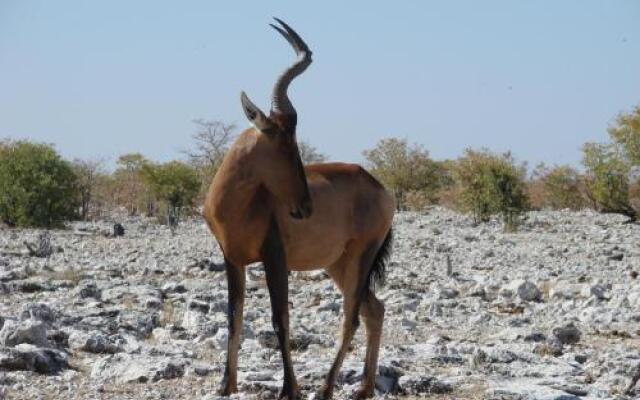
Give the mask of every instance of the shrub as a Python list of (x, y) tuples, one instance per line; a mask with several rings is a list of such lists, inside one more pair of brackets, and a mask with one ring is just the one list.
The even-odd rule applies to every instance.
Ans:
[(420, 191), (407, 191), (404, 197), (404, 203), (406, 210), (417, 211), (423, 210), (434, 203), (433, 199), (426, 192)]
[(298, 141), (298, 146), (301, 160), (304, 165), (324, 162), (328, 159), (326, 155), (318, 151), (316, 147), (305, 141)]
[(622, 113), (617, 116), (615, 123), (608, 128), (608, 134), (612, 141), (630, 166), (640, 167), (640, 104), (628, 113)]
[(146, 186), (142, 176), (142, 172), (144, 167), (151, 163), (141, 153), (131, 153), (122, 155), (117, 159), (117, 168), (113, 174), (113, 178), (109, 183), (113, 190), (114, 204), (125, 207), (130, 215), (135, 215), (144, 210), (149, 217), (154, 214), (156, 206), (152, 195)]
[(525, 179), (526, 169), (525, 165), (517, 166), (510, 154), (496, 155), (486, 150), (478, 151), (467, 149), (462, 157), (457, 160), (453, 172), (453, 177), (458, 191), (457, 207), (464, 212), (470, 212), (476, 222), (487, 222), (493, 214), (501, 214), (507, 230), (516, 227), (520, 215), (528, 209), (528, 200), (525, 189)]
[(627, 216), (635, 221), (637, 212), (630, 203), (629, 183), (630, 167), (627, 161), (613, 145), (607, 144), (588, 143), (583, 146), (583, 163), (586, 168), (585, 184), (588, 197), (599, 211), (609, 213), (619, 213)]
[(417, 197), (416, 193), (420, 193), (421, 205), (437, 203), (437, 194), (441, 184), (441, 166), (430, 158), (428, 152), (419, 145), (415, 144), (409, 144), (406, 139), (389, 138), (381, 140), (374, 149), (365, 151), (364, 155), (367, 162), (367, 167), (374, 176), (393, 193), (396, 199), (396, 204), (399, 209), (405, 209), (407, 205), (407, 195), (412, 192), (412, 202)]
[(199, 193), (201, 183), (197, 171), (192, 167), (184, 163), (177, 161), (172, 161), (167, 163), (158, 165), (148, 164), (143, 167), (142, 176), (145, 183), (146, 183), (156, 199), (160, 200), (166, 208), (167, 217), (177, 217), (179, 209), (192, 207)]
[(567, 209), (577, 210), (583, 207), (585, 202), (581, 190), (582, 183), (580, 174), (573, 168), (566, 165), (549, 168), (541, 164), (534, 170), (532, 186), (537, 186), (538, 191), (534, 191), (535, 195), (540, 197), (536, 199), (537, 206), (555, 209)]
[(96, 207), (99, 203), (96, 198), (97, 186), (103, 174), (102, 169), (102, 162), (97, 160), (83, 160), (77, 159), (73, 161), (72, 167), (76, 176), (77, 182), (77, 190), (79, 198), (80, 208), (80, 218), (84, 220), (88, 220), (91, 212), (95, 215), (100, 213)]
[(619, 114), (614, 123), (607, 129), (611, 142), (602, 144), (596, 143), (586, 143), (583, 147), (583, 163), (587, 171), (585, 179), (588, 197), (596, 208), (602, 212), (618, 213), (628, 216), (631, 221), (635, 221), (640, 211), (640, 191), (638, 187), (640, 180), (640, 106), (636, 106), (631, 112)]
[(5, 142), (0, 148), (0, 216), (5, 222), (19, 226), (52, 227), (59, 226), (65, 221), (76, 217), (78, 204), (77, 187), (77, 180), (70, 163), (62, 159), (50, 145), (34, 143), (25, 141)]

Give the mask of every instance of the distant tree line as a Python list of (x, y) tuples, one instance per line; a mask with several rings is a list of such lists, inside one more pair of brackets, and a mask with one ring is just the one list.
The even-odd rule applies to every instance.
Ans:
[[(398, 138), (383, 139), (372, 149), (364, 151), (366, 166), (394, 195), (398, 210), (420, 210), (437, 203), (471, 215), (478, 224), (499, 215), (507, 229), (515, 229), (524, 213), (532, 209), (581, 209), (587, 207), (606, 213), (620, 213), (635, 221), (640, 211), (640, 105), (629, 112), (620, 114), (608, 130), (609, 141), (605, 143), (587, 143), (582, 147), (584, 172), (567, 165), (538, 165), (529, 173), (526, 163), (518, 163), (510, 153), (498, 154), (485, 149), (467, 149), (458, 159), (438, 161), (432, 159), (423, 147)], [(137, 153), (125, 154), (119, 157), (114, 172), (107, 172), (101, 160), (64, 160), (51, 145), (22, 141), (0, 140), (0, 219), (7, 225), (56, 227), (69, 220), (100, 218), (115, 209), (125, 210), (130, 215), (145, 215), (166, 223), (180, 215), (192, 213), (203, 201), (210, 184), (236, 134), (236, 125), (200, 119), (193, 121), (196, 127), (191, 148), (184, 151), (185, 160), (156, 163)], [(304, 164), (326, 161), (327, 157), (310, 144), (301, 141), (298, 146)]]
[(420, 145), (408, 143), (405, 139), (391, 138), (381, 140), (374, 149), (365, 151), (366, 166), (395, 195), (397, 208), (401, 210), (419, 210), (431, 205), (440, 204), (464, 212), (470, 213), (477, 222), (488, 221), (493, 215), (501, 215), (507, 229), (514, 228), (525, 211), (533, 209), (569, 209), (576, 210), (588, 207), (604, 213), (617, 213), (627, 216), (629, 222), (636, 221), (640, 210), (640, 105), (627, 113), (621, 113), (608, 129), (609, 141), (605, 143), (586, 143), (582, 148), (584, 173), (568, 165), (547, 166), (540, 163), (529, 175), (526, 163), (517, 163), (510, 153), (497, 154), (485, 149), (467, 149), (462, 156), (455, 160), (434, 161)]
[[(115, 171), (108, 172), (102, 160), (64, 160), (51, 145), (21, 140), (17, 141), (7, 140), (0, 141), (0, 222), (10, 226), (45, 227), (60, 227), (68, 220), (88, 220), (102, 218), (114, 210), (124, 210), (129, 216), (140, 215), (157, 218), (159, 222), (169, 224), (177, 221), (181, 215), (193, 214), (203, 201), (211, 181), (236, 134), (236, 125), (215, 121), (199, 119), (193, 121), (196, 127), (191, 148), (184, 150), (185, 160), (175, 160), (158, 164), (137, 153), (124, 154), (117, 159)], [(299, 142), (300, 151), (304, 163), (323, 161), (327, 158), (308, 143)]]

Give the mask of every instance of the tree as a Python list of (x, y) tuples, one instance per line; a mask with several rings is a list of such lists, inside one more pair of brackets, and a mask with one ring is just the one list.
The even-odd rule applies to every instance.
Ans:
[(164, 164), (145, 164), (143, 168), (142, 174), (144, 182), (148, 185), (155, 198), (163, 202), (168, 208), (168, 216), (177, 216), (179, 209), (193, 206), (200, 189), (200, 183), (199, 176), (194, 168), (182, 162), (176, 161), (172, 161)]
[(607, 213), (619, 213), (628, 217), (633, 221), (637, 218), (637, 212), (630, 203), (629, 190), (629, 184), (630, 166), (628, 162), (622, 155), (615, 145), (609, 144), (587, 143), (583, 147), (583, 164), (586, 168), (585, 184), (587, 189), (587, 195), (598, 210)]
[(229, 124), (216, 120), (196, 119), (192, 121), (196, 126), (196, 131), (192, 136), (194, 143), (193, 148), (184, 151), (190, 163), (199, 173), (202, 184), (201, 191), (205, 192), (218, 169), (229, 147), (235, 136), (236, 124)]
[(319, 152), (314, 146), (309, 143), (305, 141), (298, 141), (298, 147), (301, 159), (304, 165), (316, 163), (321, 163), (327, 160), (327, 156), (324, 154)]
[(72, 164), (73, 169), (77, 179), (79, 200), (80, 204), (80, 216), (83, 220), (87, 220), (92, 206), (92, 202), (95, 196), (96, 186), (100, 176), (103, 174), (103, 161), (99, 160), (87, 160), (75, 159)]
[(629, 221), (635, 221), (638, 217), (640, 202), (640, 145), (640, 106), (636, 106), (631, 112), (619, 114), (613, 124), (607, 129), (611, 142), (607, 143), (586, 143), (583, 147), (583, 163), (587, 171), (585, 178), (588, 196), (597, 209), (602, 212), (619, 213), (629, 217)]
[(501, 214), (507, 230), (515, 229), (517, 223), (517, 217), (529, 208), (529, 203), (525, 188), (526, 164), (518, 166), (510, 153), (500, 154), (494, 154), (485, 149), (480, 151), (467, 149), (462, 157), (458, 159), (453, 171), (453, 175), (458, 191), (458, 199), (457, 206), (463, 211), (472, 213), (475, 221), (487, 222), (493, 214)]
[(582, 179), (577, 170), (567, 165), (556, 166), (549, 168), (543, 164), (539, 164), (535, 169), (533, 175), (533, 185), (539, 184), (541, 188), (541, 199), (537, 199), (541, 206), (556, 209), (563, 209), (568, 208), (574, 210), (578, 210), (584, 206), (584, 200), (581, 189), (582, 183)]
[(142, 170), (149, 162), (141, 153), (130, 153), (120, 156), (117, 162), (117, 168), (113, 174), (115, 187), (116, 204), (124, 206), (130, 215), (135, 215), (142, 209), (146, 209), (148, 215), (152, 215), (154, 211), (154, 206), (148, 192), (145, 187), (141, 175)]
[(618, 150), (631, 166), (640, 167), (640, 105), (637, 105), (631, 112), (619, 114), (614, 124), (608, 128), (608, 133)]
[(6, 141), (0, 147), (0, 218), (9, 224), (21, 226), (50, 227), (60, 226), (64, 221), (75, 218), (77, 214), (77, 180), (70, 163), (62, 159), (50, 145), (21, 141), (12, 142)]
[(443, 176), (441, 166), (430, 158), (428, 152), (417, 144), (409, 144), (406, 139), (388, 138), (378, 142), (374, 149), (364, 151), (364, 155), (368, 169), (394, 194), (399, 209), (405, 208), (407, 195), (412, 192), (418, 192), (425, 203), (432, 203), (437, 201), (437, 192), (441, 185), (440, 177)]

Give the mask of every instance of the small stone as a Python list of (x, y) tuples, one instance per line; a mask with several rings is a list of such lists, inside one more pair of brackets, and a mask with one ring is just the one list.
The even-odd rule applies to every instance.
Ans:
[(186, 293), (187, 289), (184, 284), (180, 283), (173, 282), (169, 282), (162, 287), (162, 291), (165, 295), (171, 293)]
[(574, 356), (574, 360), (579, 363), (582, 364), (583, 364), (588, 360), (588, 356), (583, 354), (577, 354)]
[(78, 290), (78, 296), (82, 299), (93, 298), (97, 300), (101, 300), (101, 290), (99, 290), (94, 282), (83, 283)]
[(608, 259), (615, 261), (619, 261), (623, 260), (624, 256), (624, 254), (622, 253), (616, 253), (609, 256)]
[(40, 321), (30, 320), (23, 321), (16, 323), (5, 323), (0, 333), (0, 344), (10, 347), (18, 345), (23, 343), (30, 344), (40, 347), (47, 347), (49, 342), (47, 341), (45, 324)]
[(570, 323), (564, 326), (557, 327), (552, 330), (552, 334), (560, 343), (565, 344), (573, 344), (578, 342), (581, 337), (581, 333), (577, 327), (572, 323)]
[(184, 371), (187, 360), (181, 358), (155, 357), (146, 355), (120, 353), (104, 357), (94, 363), (91, 373), (91, 378), (103, 381), (109, 381), (113, 380), (117, 383), (138, 382), (142, 383), (147, 382), (154, 382), (165, 379), (172, 379), (180, 377), (184, 375)]
[(543, 333), (537, 332), (532, 332), (524, 337), (523, 340), (526, 342), (543, 342), (548, 338)]
[(470, 360), (470, 363), (473, 368), (481, 368), (483, 364), (487, 363), (488, 357), (488, 356), (486, 352), (480, 348), (476, 348), (473, 353)]
[(540, 301), (541, 297), (541, 292), (535, 284), (529, 281), (524, 281), (518, 286), (517, 291), (519, 297), (524, 301)]
[(380, 375), (376, 375), (375, 380), (375, 386), (377, 390), (383, 393), (393, 393), (396, 391), (398, 379), (394, 377), (390, 376)]
[(30, 344), (23, 343), (11, 348), (0, 349), (0, 370), (17, 370), (32, 371), (43, 374), (54, 374), (68, 367), (67, 357), (64, 353), (57, 350), (45, 348), (39, 348)]
[(213, 367), (209, 365), (198, 364), (193, 366), (194, 372), (196, 375), (201, 376), (206, 376), (210, 374), (214, 369)]
[(150, 297), (146, 299), (145, 298), (144, 305), (145, 303), (145, 308), (153, 310), (157, 310), (161, 308), (162, 306), (162, 301), (158, 298), (154, 297)]
[(69, 337), (69, 347), (76, 350), (80, 350), (91, 353), (107, 353), (112, 354), (120, 352), (122, 350), (115, 342), (105, 335), (99, 332), (85, 333), (75, 331)]
[(225, 349), (227, 348), (229, 333), (227, 328), (219, 328), (213, 337), (215, 348), (220, 349)]
[(113, 226), (113, 237), (121, 237), (125, 235), (125, 229), (123, 225), (119, 223), (115, 223)]
[(430, 376), (406, 375), (399, 378), (398, 385), (402, 393), (409, 395), (432, 394), (443, 394), (450, 393), (452, 389), (451, 385), (441, 381), (434, 377)]
[(415, 321), (405, 318), (403, 318), (401, 323), (402, 327), (409, 331), (413, 331), (417, 328), (417, 324)]
[(210, 305), (206, 302), (198, 300), (193, 299), (189, 301), (188, 308), (188, 309), (192, 311), (198, 311), (205, 314), (209, 312), (210, 308)]
[(457, 289), (453, 288), (449, 288), (445, 287), (440, 289), (439, 298), (442, 299), (451, 299), (455, 298), (459, 295), (459, 291)]
[(510, 298), (517, 294), (518, 297), (523, 301), (540, 301), (541, 297), (541, 292), (535, 284), (529, 281), (525, 280), (515, 280), (510, 283), (501, 289), (500, 294), (504, 297)]
[(604, 300), (608, 299), (608, 294), (607, 296), (608, 289), (607, 287), (601, 284), (597, 284), (590, 287), (590, 294), (600, 300)]
[(537, 343), (534, 347), (532, 351), (533, 353), (543, 357), (549, 356), (558, 357), (562, 355), (562, 345), (559, 341), (555, 340), (551, 340), (543, 343)]
[(24, 307), (20, 317), (21, 320), (34, 319), (32, 320), (40, 321), (51, 324), (55, 320), (54, 314), (50, 307), (44, 303), (34, 303), (36, 304), (31, 304)]

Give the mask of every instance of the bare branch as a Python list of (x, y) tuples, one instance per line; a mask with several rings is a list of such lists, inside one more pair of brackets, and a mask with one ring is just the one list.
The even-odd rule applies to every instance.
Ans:
[(221, 121), (200, 119), (196, 119), (192, 121), (196, 126), (196, 132), (191, 136), (194, 140), (194, 147), (183, 152), (194, 166), (199, 167), (217, 168), (233, 139), (236, 128), (236, 124), (227, 124)]

